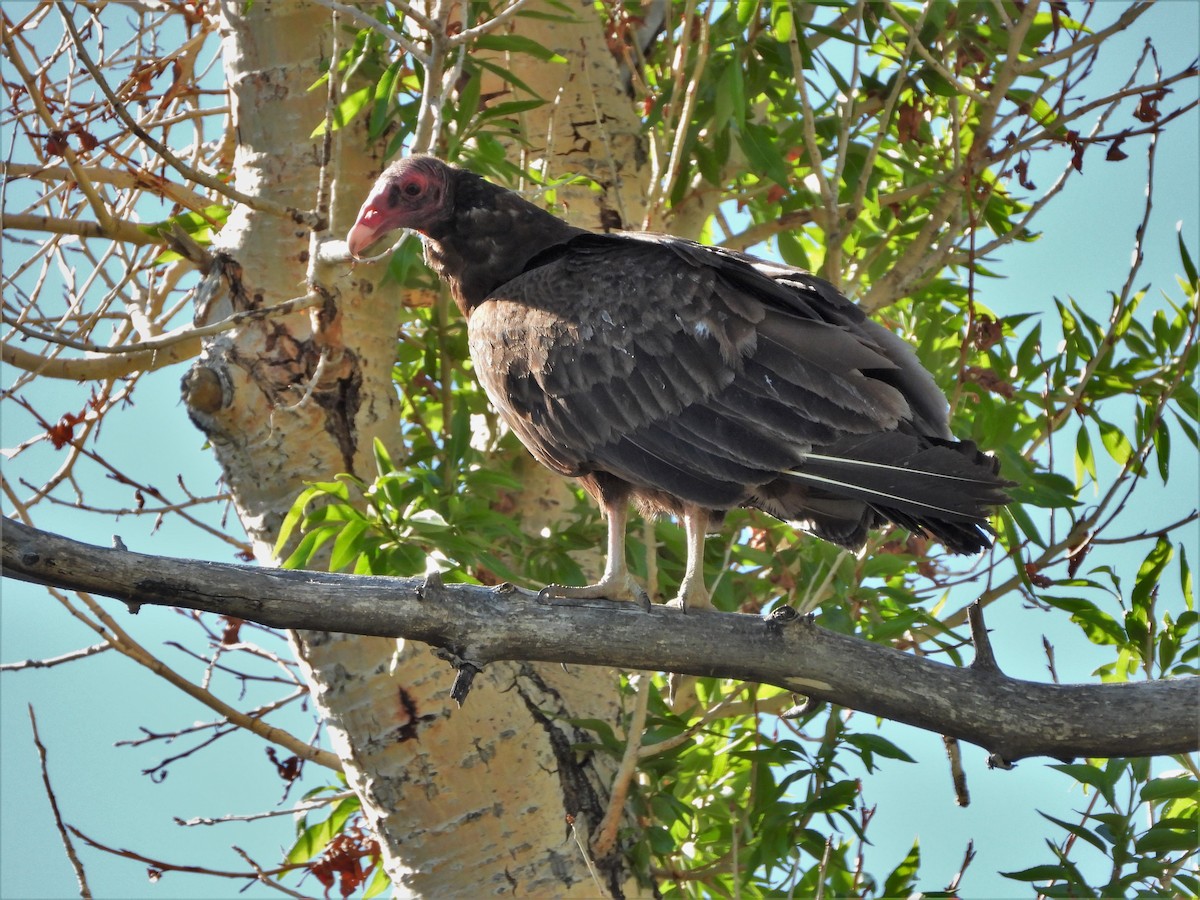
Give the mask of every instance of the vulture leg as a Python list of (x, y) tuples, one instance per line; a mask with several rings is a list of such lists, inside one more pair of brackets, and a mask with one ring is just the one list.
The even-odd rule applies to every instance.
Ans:
[(626, 564), (625, 542), (628, 508), (624, 498), (617, 502), (604, 505), (608, 528), (606, 568), (601, 580), (594, 584), (579, 587), (550, 584), (540, 592), (539, 596), (544, 598), (579, 599), (612, 599), (636, 602), (648, 611), (650, 606), (648, 594), (632, 577)]
[(708, 510), (688, 506), (681, 517), (685, 529), (687, 549), (687, 558), (685, 574), (678, 596), (667, 604), (679, 608), (684, 611), (691, 609), (714, 609), (705, 583), (703, 566), (704, 550), (709, 514)]

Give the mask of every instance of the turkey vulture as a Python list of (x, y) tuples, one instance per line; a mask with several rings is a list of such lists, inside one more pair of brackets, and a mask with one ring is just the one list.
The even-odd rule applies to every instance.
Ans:
[(346, 238), (354, 258), (394, 229), (409, 228), (423, 235), (427, 262), (448, 284), (467, 322), (471, 357), (482, 386), (502, 417), (538, 461), (563, 475), (576, 477), (600, 505), (608, 521), (607, 564), (600, 582), (584, 587), (549, 586), (550, 597), (646, 599), (626, 567), (624, 543), (628, 503), (649, 514), (669, 513), (681, 519), (688, 537), (686, 571), (675, 606), (711, 608), (702, 566), (705, 535), (733, 507), (756, 507), (826, 541), (855, 551), (864, 545), (868, 530), (889, 521), (940, 540), (951, 552), (975, 553), (991, 545), (987, 508), (1008, 503), (997, 460), (949, 433), (947, 399), (906, 343), (872, 320), (826, 281), (800, 270), (733, 251), (660, 234), (594, 233), (569, 225), (514, 193), (435, 158), (415, 155), (392, 164), (379, 178)]

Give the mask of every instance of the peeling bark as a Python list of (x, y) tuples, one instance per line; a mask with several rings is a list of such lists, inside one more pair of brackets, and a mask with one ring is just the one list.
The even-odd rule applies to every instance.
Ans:
[[(579, 715), (616, 721), (619, 711), (615, 676), (516, 663), (494, 664), (476, 680), (472, 703), (452, 716), (445, 667), (422, 643), (308, 630), (292, 632), (293, 643), (331, 742), (384, 852), (384, 865), (393, 881), (422, 896), (463, 896), (502, 891), (594, 897), (599, 891), (567, 825), (568, 815), (597, 823), (602, 815), (614, 762), (570, 749), (584, 737), (563, 720)], [(310, 232), (293, 222), (238, 206), (219, 237), (223, 296), (204, 311), (209, 320), (303, 295), (310, 272), (323, 302), (310, 313), (250, 323), (211, 340), (184, 381), (184, 398), (194, 423), (209, 437), (259, 560), (268, 565), (281, 521), (304, 484), (346, 472), (371, 478), (373, 438), (398, 447), (398, 421), (391, 372), (401, 297), (378, 288), (384, 267), (312, 266)], [(324, 93), (306, 90), (319, 78), (318, 64), (333, 53), (328, 10), (314, 4), (260, 0), (251, 6), (224, 3), (221, 29), (237, 139), (234, 168), (237, 189), (303, 210), (316, 205), (322, 141), (308, 136), (324, 115)], [(341, 237), (384, 162), (357, 120), (335, 133), (329, 175), (333, 186), (329, 237)], [(608, 894), (626, 897), (639, 891), (619, 854), (598, 862)], [(543, 511), (565, 507), (566, 482), (532, 488), (529, 501)]]

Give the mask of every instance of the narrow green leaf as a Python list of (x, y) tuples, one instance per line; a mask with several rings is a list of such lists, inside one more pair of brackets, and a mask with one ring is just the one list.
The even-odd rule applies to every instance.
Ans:
[(1076, 439), (1075, 465), (1076, 487), (1082, 486), (1085, 474), (1089, 475), (1094, 483), (1098, 480), (1094, 455), (1092, 450), (1091, 439), (1086, 426), (1078, 428)]
[(376, 867), (366, 888), (363, 895), (364, 900), (372, 900), (372, 898), (379, 896), (390, 890), (393, 886), (387, 871), (381, 863), (377, 862)]
[(476, 48), (529, 55), (543, 62), (566, 63), (566, 58), (530, 38), (513, 34), (484, 34), (475, 39), (474, 45)]
[(1110, 806), (1115, 806), (1114, 781), (1121, 776), (1119, 772), (1114, 776), (1094, 766), (1086, 764), (1056, 764), (1049, 767), (1066, 774), (1080, 782), (1098, 789)]
[(1200, 786), (1195, 779), (1185, 776), (1156, 778), (1144, 784), (1140, 792), (1140, 798), (1145, 801), (1151, 801), (1172, 798), (1193, 798), (1198, 795)]
[(782, 155), (774, 130), (766, 126), (746, 121), (736, 135), (736, 139), (754, 170), (770, 178), (778, 184), (786, 188), (788, 181), (788, 170)]
[(846, 741), (862, 750), (866, 750), (883, 757), (911, 763), (916, 762), (910, 755), (890, 741), (879, 735), (866, 733), (846, 735)]
[(1150, 604), (1151, 594), (1158, 584), (1163, 571), (1173, 556), (1173, 546), (1163, 537), (1159, 537), (1154, 547), (1143, 561), (1139, 569), (1131, 595), (1131, 601), (1135, 609), (1147, 609)]
[(1177, 237), (1181, 261), (1188, 283), (1190, 286), (1193, 294), (1200, 290), (1200, 278), (1197, 273), (1197, 269), (1192, 259), (1185, 242), (1182, 233), (1182, 221), (1177, 226)]
[[(374, 95), (375, 85), (370, 85), (358, 89), (345, 96), (334, 110), (330, 118), (331, 130), (336, 131), (348, 124), (366, 105)], [(326, 130), (326, 123), (323, 119), (310, 134), (310, 138), (315, 138), (324, 134)]]
[(1150, 853), (1187, 852), (1196, 850), (1198, 842), (1197, 835), (1195, 828), (1187, 829), (1177, 829), (1167, 828), (1156, 825), (1135, 841), (1135, 850), (1139, 853)]
[(1060, 880), (1068, 877), (1069, 873), (1067, 869), (1059, 865), (1042, 864), (1014, 872), (1000, 872), (1002, 876), (1010, 879), (1026, 881), (1039, 881)]
[(394, 92), (398, 76), (403, 64), (402, 60), (395, 60), (386, 70), (375, 87), (369, 123), (368, 134), (370, 138), (377, 139), (382, 135), (390, 120), (389, 111), (390, 102)]
[(376, 437), (373, 442), (373, 452), (378, 474), (381, 476), (386, 475), (395, 471), (395, 467), (392, 461), (387, 447), (381, 439)]
[(329, 567), (330, 571), (339, 571), (354, 562), (364, 546), (360, 539), (370, 526), (366, 520), (355, 520), (347, 523), (341, 530), (334, 542), (330, 558)]
[(1117, 427), (1102, 420), (1097, 420), (1100, 429), (1102, 442), (1111, 457), (1121, 466), (1125, 466), (1128, 462), (1133, 453), (1133, 449), (1126, 435)]
[(1181, 593), (1184, 599), (1188, 611), (1194, 610), (1194, 605), (1193, 584), (1191, 571), (1186, 556), (1186, 548), (1181, 544), (1179, 545), (1180, 559), (1180, 579)]
[(1165, 420), (1159, 422), (1153, 433), (1153, 442), (1159, 473), (1163, 483), (1167, 484), (1169, 477), (1171, 442), (1169, 425)]
[(915, 840), (908, 854), (886, 878), (883, 894), (886, 897), (903, 897), (909, 895), (916, 884), (920, 861), (919, 840)]
[(1102, 839), (1089, 829), (1084, 826), (1058, 819), (1039, 810), (1039, 814), (1067, 831), (1091, 844), (1103, 852), (1107, 852), (1107, 845)]

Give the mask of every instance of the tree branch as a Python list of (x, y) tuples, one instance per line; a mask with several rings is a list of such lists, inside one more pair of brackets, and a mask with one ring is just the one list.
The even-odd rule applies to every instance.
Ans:
[[(542, 603), (526, 590), (438, 584), (436, 580), (373, 577), (261, 568), (159, 557), (79, 543), (8, 520), (4, 524), (1, 559), (6, 577), (113, 596), (129, 604), (168, 605), (232, 615), (273, 627), (324, 630), (421, 640), (479, 664), (502, 660), (533, 660), (668, 671), (773, 684), (798, 693), (958, 738), (984, 747), (1000, 765), (1037, 754), (1065, 758), (1179, 754), (1200, 748), (1194, 713), (1196, 682), (1192, 679), (1131, 683), (1056, 685), (1016, 680), (988, 668), (957, 668), (819, 628), (807, 617), (776, 617), (768, 621), (752, 615), (691, 612), (654, 606), (649, 613), (632, 604), (604, 601)], [(603, 633), (604, 641), (580, 638)]]

